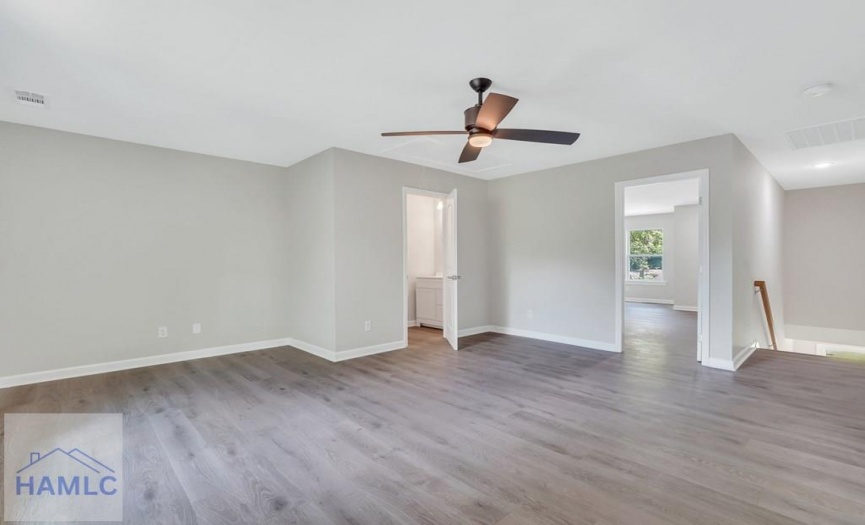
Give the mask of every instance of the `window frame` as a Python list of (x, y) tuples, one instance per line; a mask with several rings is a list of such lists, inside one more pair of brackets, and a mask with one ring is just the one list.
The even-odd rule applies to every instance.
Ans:
[(633, 284), (660, 285), (667, 285), (666, 273), (662, 274), (665, 276), (660, 280), (647, 280), (631, 279), (630, 274), (630, 261), (631, 257), (657, 257), (660, 255), (654, 254), (632, 254), (630, 250), (631, 248), (631, 233), (637, 231), (660, 231), (662, 234), (662, 253), (660, 254), (662, 265), (662, 272), (666, 272), (666, 264), (665, 266), (667, 239), (665, 229), (660, 227), (642, 227), (638, 228), (627, 229), (625, 239), (626, 243), (625, 254), (625, 268), (626, 282)]

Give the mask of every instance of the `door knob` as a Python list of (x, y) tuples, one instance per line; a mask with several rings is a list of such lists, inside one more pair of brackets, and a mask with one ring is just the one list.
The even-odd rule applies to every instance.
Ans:
[(455, 281), (461, 279), (461, 276), (459, 275), (450, 275), (452, 276), (448, 276), (448, 278)]

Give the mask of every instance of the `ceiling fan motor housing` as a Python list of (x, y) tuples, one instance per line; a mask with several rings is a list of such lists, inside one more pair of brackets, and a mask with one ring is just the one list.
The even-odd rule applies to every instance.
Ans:
[(465, 123), (465, 129), (470, 132), (474, 129), (476, 129), (476, 122), (479, 111), (481, 107), (480, 105), (476, 105), (469, 108), (464, 111)]

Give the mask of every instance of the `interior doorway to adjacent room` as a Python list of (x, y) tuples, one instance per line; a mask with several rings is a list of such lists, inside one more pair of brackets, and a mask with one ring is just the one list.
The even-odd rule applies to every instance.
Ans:
[(456, 241), (456, 190), (449, 194), (406, 188), (404, 192), (404, 273), (405, 283), (404, 292), (405, 306), (404, 311), (407, 341), (410, 327), (438, 329), (454, 349), (458, 347), (457, 306), (457, 293), (458, 283)]
[(702, 360), (708, 347), (708, 299), (709, 287), (708, 258), (708, 171), (699, 171), (617, 183), (616, 271), (617, 321), (617, 345), (620, 350), (638, 348), (647, 352), (694, 346), (697, 360)]

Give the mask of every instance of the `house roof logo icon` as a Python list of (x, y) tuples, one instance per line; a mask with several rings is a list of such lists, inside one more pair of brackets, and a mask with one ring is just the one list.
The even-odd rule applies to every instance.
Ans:
[(2, 438), (0, 453), (3, 475), (0, 491), (0, 522), (52, 523), (57, 522), (122, 522), (124, 517), (124, 414), (118, 413), (6, 413), (0, 421)]
[(52, 464), (58, 462), (70, 462), (75, 466), (82, 466), (88, 470), (96, 474), (115, 473), (115, 471), (95, 458), (76, 448), (67, 451), (60, 448), (56, 448), (45, 454), (34, 452), (30, 452), (30, 462), (15, 473), (19, 474), (38, 464)]

